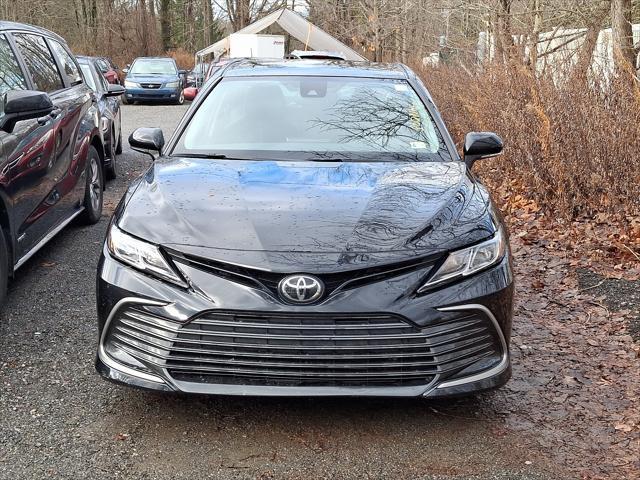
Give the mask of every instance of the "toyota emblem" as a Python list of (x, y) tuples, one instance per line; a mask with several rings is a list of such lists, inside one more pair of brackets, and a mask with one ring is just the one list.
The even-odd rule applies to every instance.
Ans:
[(311, 303), (321, 298), (324, 292), (324, 286), (321, 280), (315, 277), (308, 275), (297, 274), (286, 277), (280, 281), (278, 288), (280, 294), (283, 299), (292, 303), (306, 304)]

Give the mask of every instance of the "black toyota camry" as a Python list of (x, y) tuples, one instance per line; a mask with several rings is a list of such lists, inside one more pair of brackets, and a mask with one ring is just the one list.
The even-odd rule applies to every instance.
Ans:
[(501, 153), (502, 142), (494, 133), (468, 133), (460, 156), (426, 88), (406, 66), (308, 60), (265, 62), (242, 60), (227, 64), (208, 81), (166, 145), (160, 129), (142, 128), (130, 135), (130, 145), (158, 156), (145, 174), (132, 184), (113, 215), (98, 268), (97, 291), (100, 336), (96, 365), (101, 375), (110, 380), (148, 389), (209, 394), (306, 396), (423, 396), (429, 398), (470, 393), (503, 385), (510, 376), (509, 342), (512, 314), (513, 282), (507, 233), (486, 189), (471, 172), (474, 161)]

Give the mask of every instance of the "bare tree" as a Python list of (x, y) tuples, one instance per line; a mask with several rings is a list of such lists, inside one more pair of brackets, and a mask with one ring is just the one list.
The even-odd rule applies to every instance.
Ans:
[(224, 2), (220, 0), (214, 0), (215, 5), (220, 9), (229, 20), (232, 30), (236, 31), (248, 25), (260, 17), (288, 5), (286, 0), (225, 0)]
[(636, 55), (633, 43), (633, 34), (631, 21), (632, 5), (632, 0), (611, 0), (611, 13), (614, 53), (614, 62), (618, 71), (621, 71), (632, 67), (635, 72), (636, 60)]

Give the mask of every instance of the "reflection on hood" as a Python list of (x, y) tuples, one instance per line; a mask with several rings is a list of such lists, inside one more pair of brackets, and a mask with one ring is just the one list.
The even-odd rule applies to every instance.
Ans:
[(254, 266), (295, 263), (304, 264), (318, 261), (342, 264), (391, 262), (453, 249), (484, 239), (493, 233), (486, 191), (467, 176), (463, 162), (393, 163), (389, 162), (325, 164), (309, 162), (243, 161), (219, 161), (170, 158), (157, 161), (139, 183), (118, 219), (120, 227), (125, 231), (152, 242), (213, 259)]

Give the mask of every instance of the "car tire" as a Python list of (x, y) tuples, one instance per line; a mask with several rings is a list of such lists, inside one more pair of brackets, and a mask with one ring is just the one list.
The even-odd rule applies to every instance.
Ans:
[(131, 104), (133, 102), (131, 102), (126, 98), (126, 94), (124, 95), (122, 95), (122, 104), (127, 105)]
[(86, 178), (84, 199), (83, 203), (84, 209), (82, 216), (83, 223), (88, 224), (94, 224), (99, 221), (102, 213), (104, 185), (102, 163), (99, 155), (96, 149), (90, 145), (87, 157)]
[(116, 162), (117, 152), (115, 143), (116, 139), (115, 131), (112, 131), (109, 146), (110, 155), (109, 156), (110, 161), (108, 166), (106, 168), (106, 180), (112, 180), (117, 177), (116, 168)]
[(176, 101), (175, 103), (178, 105), (183, 105), (185, 100), (184, 95), (184, 89), (181, 89), (180, 92), (179, 96)]
[(9, 271), (9, 256), (8, 252), (7, 241), (4, 231), (0, 231), (0, 310), (2, 309), (6, 297), (8, 281)]
[(120, 127), (120, 130), (118, 134), (117, 146), (116, 147), (115, 152), (117, 155), (122, 154), (123, 150), (122, 139), (122, 132)]

